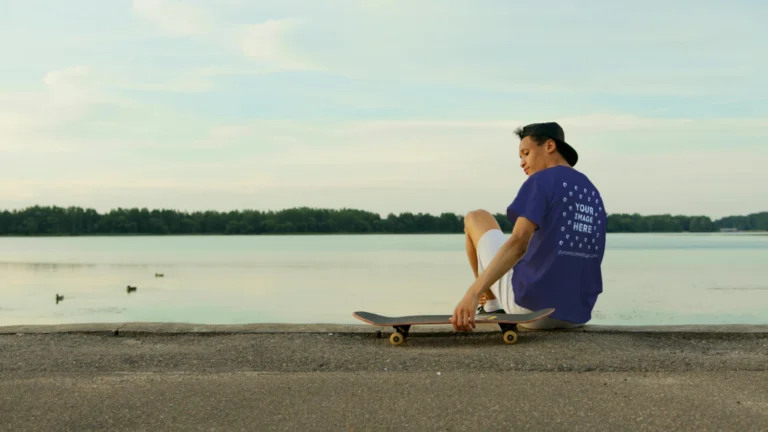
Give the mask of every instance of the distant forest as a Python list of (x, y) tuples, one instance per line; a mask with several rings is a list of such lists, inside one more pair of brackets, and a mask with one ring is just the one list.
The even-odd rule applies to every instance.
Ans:
[[(463, 233), (463, 215), (444, 213), (437, 216), (421, 213), (390, 214), (384, 219), (377, 213), (353, 209), (292, 208), (279, 211), (261, 211), (251, 210), (220, 212), (215, 211), (187, 212), (172, 210), (124, 209), (120, 208), (101, 214), (93, 209), (33, 206), (22, 210), (4, 211), (0, 213), (0, 235), (9, 236), (130, 235), (166, 235), (221, 234), (233, 235), (282, 234), (400, 233)], [(714, 232), (723, 229), (735, 229), (741, 231), (768, 230), (768, 211), (744, 216), (731, 216), (716, 220), (704, 216), (617, 214), (608, 215), (607, 231), (617, 233), (682, 232)], [(511, 232), (513, 226), (503, 214), (495, 214), (496, 219), (505, 232)]]

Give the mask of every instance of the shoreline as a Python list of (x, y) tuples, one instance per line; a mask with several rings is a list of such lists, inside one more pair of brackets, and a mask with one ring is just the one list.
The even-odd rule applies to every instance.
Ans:
[[(244, 234), (206, 233), (161, 234), (147, 233), (120, 233), (106, 234), (102, 233), (94, 234), (55, 234), (51, 235), (41, 234), (28, 235), (0, 234), (0, 238), (94, 238), (98, 237), (119, 238), (148, 237), (273, 237), (282, 237), (299, 236), (303, 237), (322, 236), (395, 236), (426, 235), (463, 235), (463, 232), (334, 232), (328, 233), (318, 232), (288, 232), (284, 233), (256, 233)], [(744, 230), (740, 231), (609, 231), (605, 234), (620, 234), (639, 235), (648, 234), (669, 235), (673, 234), (680, 235), (724, 235), (728, 236), (739, 235), (768, 235), (768, 230)], [(510, 234), (511, 230), (502, 230), (506, 234)]]

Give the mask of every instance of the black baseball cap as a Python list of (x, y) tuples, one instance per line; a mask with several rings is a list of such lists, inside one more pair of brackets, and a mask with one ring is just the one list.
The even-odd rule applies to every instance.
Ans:
[(578, 160), (578, 154), (574, 148), (565, 142), (564, 132), (561, 126), (555, 122), (548, 122), (544, 123), (536, 123), (527, 125), (520, 129), (518, 133), (521, 139), (532, 135), (544, 138), (552, 139), (556, 144), (557, 150), (571, 167), (575, 166)]

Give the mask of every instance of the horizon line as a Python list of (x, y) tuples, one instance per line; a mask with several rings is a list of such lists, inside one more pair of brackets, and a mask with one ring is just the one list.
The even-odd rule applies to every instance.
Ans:
[[(404, 214), (423, 215), (438, 217), (443, 214), (452, 214), (462, 217), (470, 211), (461, 213), (450, 211), (435, 213), (420, 211), (406, 211), (381, 213), (361, 208), (349, 207), (324, 207), (302, 206), (285, 207), (280, 209), (268, 209), (246, 208), (223, 210), (210, 209), (202, 210), (184, 210), (163, 207), (159, 208), (150, 208), (146, 206), (120, 207), (114, 207), (102, 212), (93, 207), (86, 207), (75, 205), (68, 206), (35, 204), (23, 208), (7, 209), (0, 209), (1, 213), (19, 213), (36, 208), (50, 208), (66, 210), (73, 208), (86, 211), (92, 210), (101, 215), (124, 210), (170, 211), (189, 214), (213, 212), (218, 213), (243, 212), (278, 213), (288, 211), (305, 209), (309, 210), (338, 212), (343, 211), (355, 211), (376, 214), (380, 217), (385, 218), (391, 215), (399, 216)], [(660, 213), (645, 214), (637, 212), (621, 212), (607, 213), (607, 216), (625, 216), (658, 217), (662, 216), (696, 218), (705, 217), (713, 221), (734, 217), (748, 217), (768, 213), (768, 209), (742, 214), (735, 214), (719, 217), (714, 217), (702, 214)], [(489, 212), (494, 216), (499, 215), (505, 216), (504, 212)]]

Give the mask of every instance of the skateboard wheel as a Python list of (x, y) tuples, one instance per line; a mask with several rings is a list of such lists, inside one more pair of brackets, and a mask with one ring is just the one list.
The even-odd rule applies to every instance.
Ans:
[(507, 330), (503, 335), (504, 342), (507, 344), (513, 344), (517, 342), (518, 337), (516, 332), (512, 330)]
[(403, 335), (404, 334), (402, 334), (398, 332), (394, 332), (390, 337), (390, 341), (392, 345), (399, 345), (403, 343), (405, 339)]

